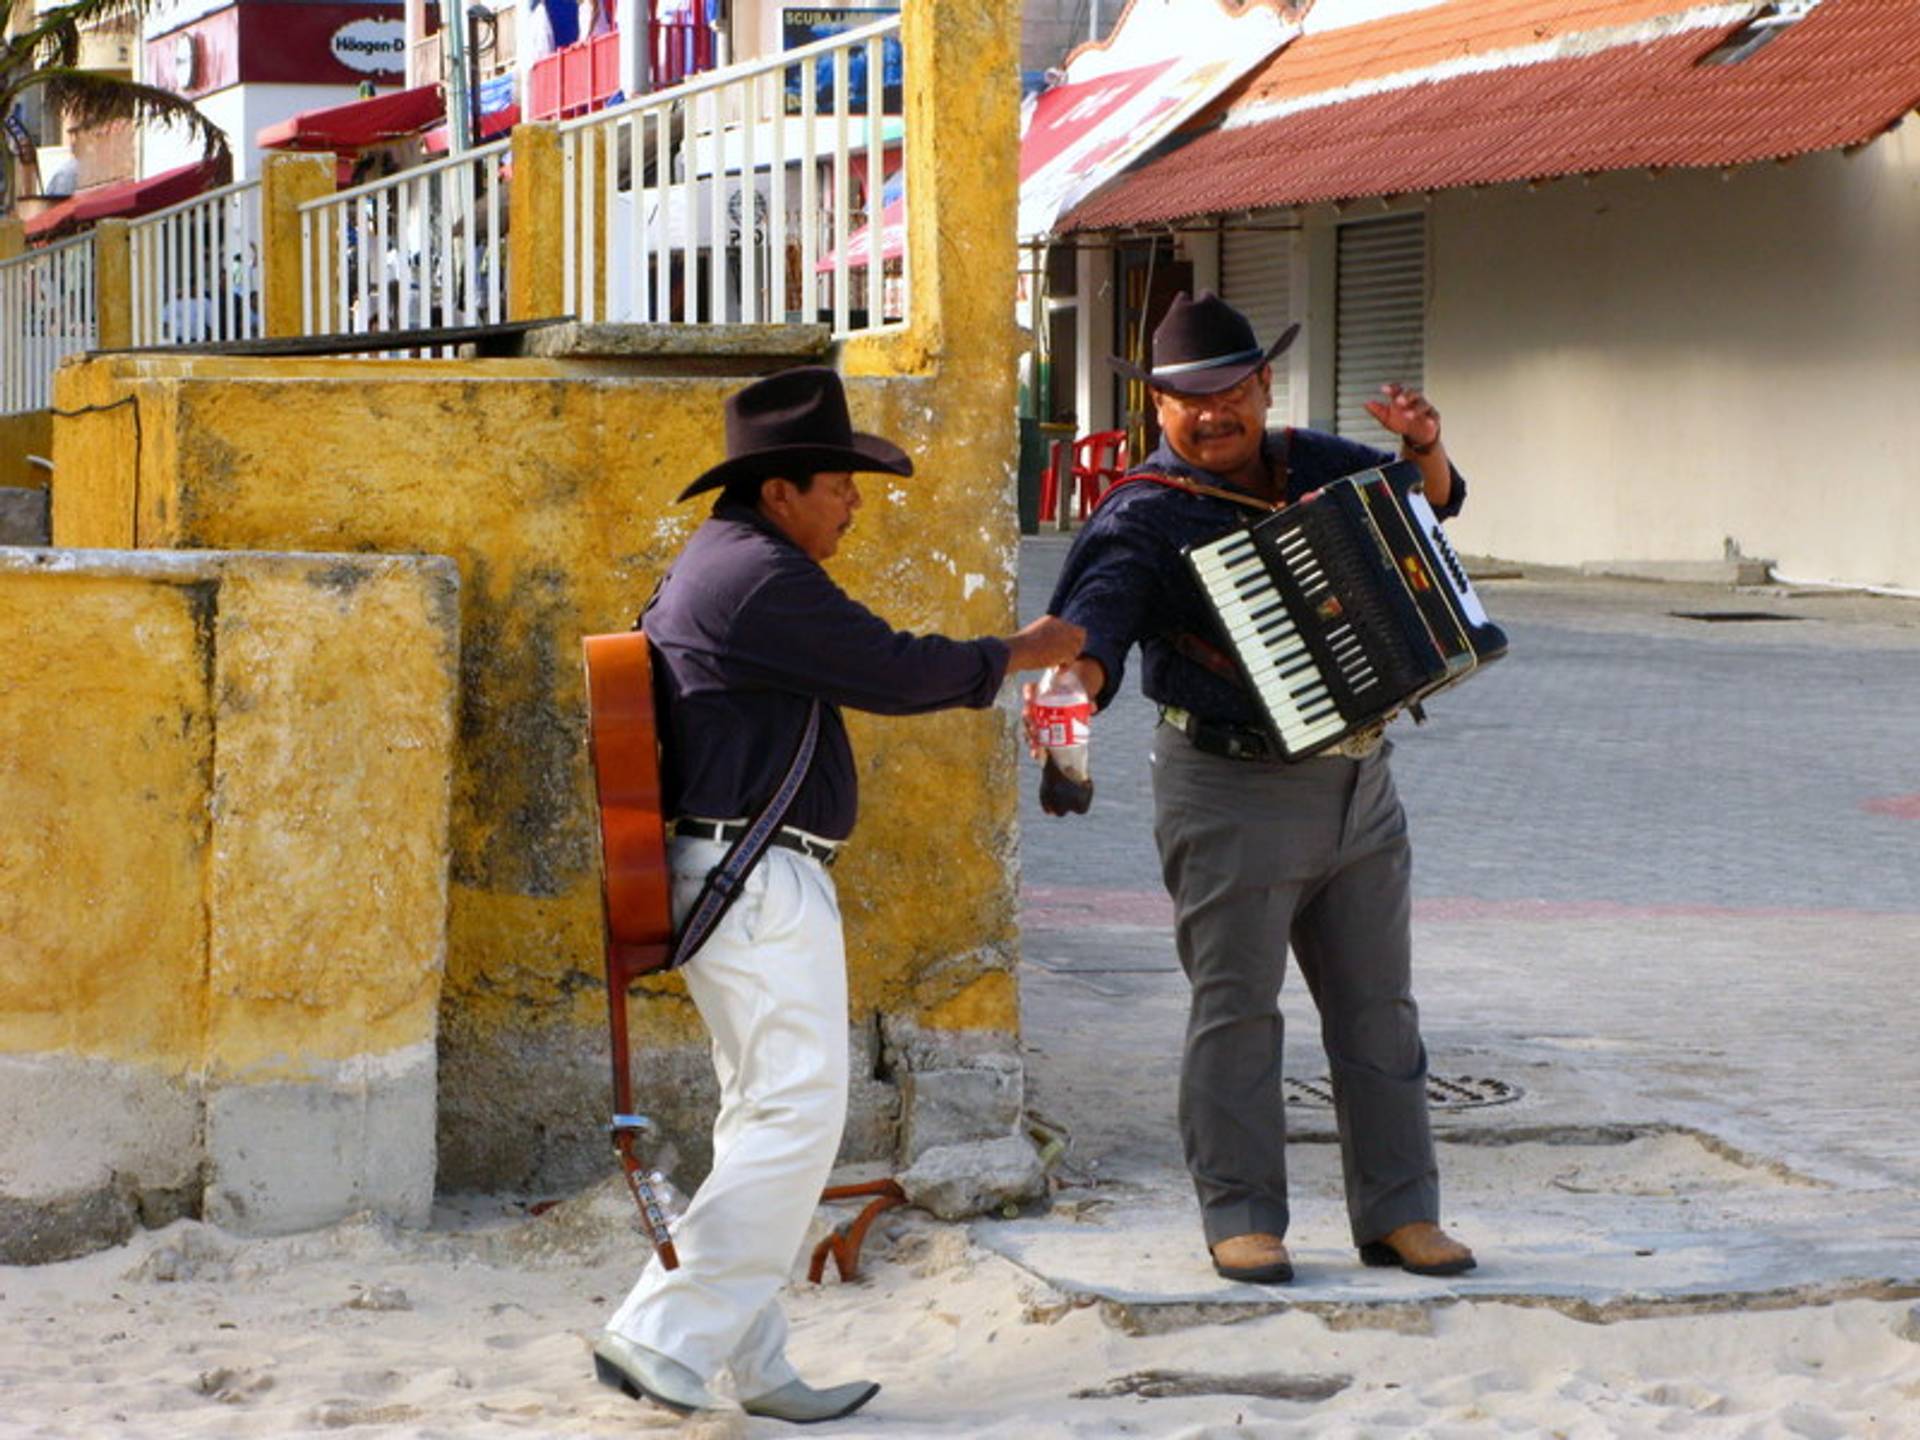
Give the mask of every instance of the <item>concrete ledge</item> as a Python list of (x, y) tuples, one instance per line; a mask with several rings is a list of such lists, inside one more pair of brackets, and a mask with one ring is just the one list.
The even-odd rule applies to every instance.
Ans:
[(1319, 1313), (1331, 1324), (1427, 1333), (1433, 1310), (1466, 1301), (1549, 1309), (1586, 1322), (1821, 1304), (1844, 1298), (1901, 1299), (1920, 1295), (1920, 1269), (1905, 1238), (1910, 1201), (1901, 1190), (1845, 1191), (1805, 1178), (1766, 1157), (1740, 1153), (1710, 1134), (1660, 1125), (1504, 1129), (1490, 1121), (1472, 1136), (1438, 1134), (1451, 1205), (1468, 1218), (1458, 1229), (1481, 1252), (1478, 1270), (1439, 1280), (1361, 1265), (1354, 1251), (1342, 1202), (1338, 1149), (1334, 1143), (1291, 1143), (1296, 1215), (1287, 1237), (1296, 1268), (1295, 1282), (1278, 1288), (1224, 1281), (1211, 1271), (1186, 1177), (1168, 1174), (1103, 1190), (1061, 1192), (1050, 1214), (973, 1224), (972, 1238), (1042, 1281), (1068, 1305), (1097, 1305), (1108, 1323), (1130, 1335), (1155, 1334), (1293, 1310)]
[(458, 663), (458, 571), (444, 557), (341, 554), (143, 552), (0, 548), (0, 758), (0, 1061), (0, 1260), (57, 1260), (123, 1239), (133, 1226), (201, 1214), (259, 1234), (304, 1229), (368, 1209), (405, 1224), (427, 1221), (433, 1192), (437, 1016), (446, 945), (448, 822)]
[(424, 1225), (430, 1220), (434, 1188), (435, 1056), (431, 1042), (393, 1053), (326, 1067), (326, 1073), (296, 1083), (230, 1084), (211, 1090), (206, 1109), (207, 1176), (205, 1218), (230, 1229), (256, 1234), (290, 1233), (322, 1226), (364, 1209), (407, 1224)]
[(199, 1092), (196, 1083), (149, 1066), (122, 1064), (61, 1054), (0, 1055), (0, 1166), (0, 1264), (42, 1264), (70, 1258), (122, 1241), (143, 1222), (161, 1224), (199, 1211)]
[(1582, 562), (1578, 570), (1584, 575), (1657, 581), (1737, 586), (1753, 586), (1768, 583), (1774, 561), (1743, 556), (1718, 560), (1702, 561), (1611, 560)]
[(752, 375), (768, 373), (796, 364), (825, 360), (831, 345), (830, 328), (824, 324), (695, 326), (654, 324), (589, 324), (569, 321), (532, 330), (521, 341), (521, 353), (527, 357), (561, 359), (613, 359), (662, 362), (651, 371), (643, 367), (635, 372), (679, 376), (691, 374)]

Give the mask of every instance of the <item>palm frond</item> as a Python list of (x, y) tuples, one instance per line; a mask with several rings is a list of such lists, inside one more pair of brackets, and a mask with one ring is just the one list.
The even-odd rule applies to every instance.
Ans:
[(34, 43), (38, 36), (56, 30), (82, 31), (111, 24), (122, 19), (143, 17), (150, 7), (149, 0), (71, 0), (71, 2), (50, 8), (33, 18), (32, 24), (22, 29), (14, 39)]
[(79, 0), (49, 10), (34, 18), (32, 23), (8, 38), (0, 71), (9, 71), (24, 63), (46, 68), (72, 68), (78, 64), (83, 32), (129, 17), (141, 16), (148, 7), (148, 0)]
[(62, 112), (70, 129), (83, 131), (114, 123), (184, 127), (201, 145), (203, 155), (209, 159), (229, 154), (227, 135), (196, 108), (192, 100), (157, 87), (94, 71), (58, 67), (41, 69), (19, 81), (6, 97), (9, 103), (14, 95), (31, 88), (41, 89), (48, 105)]

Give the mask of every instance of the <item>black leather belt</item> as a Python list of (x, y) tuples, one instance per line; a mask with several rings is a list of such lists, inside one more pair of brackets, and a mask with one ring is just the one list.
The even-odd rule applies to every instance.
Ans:
[(1226, 722), (1208, 720), (1174, 706), (1162, 706), (1159, 711), (1163, 721), (1181, 732), (1197, 750), (1224, 758), (1260, 761), (1272, 761), (1279, 758), (1271, 741), (1263, 731)]
[[(816, 861), (824, 867), (831, 867), (835, 862), (841, 847), (839, 842), (831, 842), (814, 837), (791, 827), (781, 826), (773, 836), (769, 844), (791, 850)], [(746, 820), (716, 821), (677, 819), (672, 823), (671, 832), (674, 836), (731, 843), (749, 828)]]

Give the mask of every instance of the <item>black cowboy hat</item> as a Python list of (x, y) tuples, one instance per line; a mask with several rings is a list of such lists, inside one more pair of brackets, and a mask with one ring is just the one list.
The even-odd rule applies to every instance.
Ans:
[(1211, 291), (1204, 291), (1194, 300), (1182, 291), (1175, 297), (1152, 338), (1152, 369), (1145, 370), (1119, 357), (1108, 357), (1112, 368), (1155, 389), (1190, 395), (1210, 394), (1230, 388), (1286, 350), (1299, 331), (1299, 324), (1290, 325), (1270, 347), (1262, 349), (1247, 318)]
[(912, 460), (890, 441), (852, 429), (842, 382), (835, 369), (806, 365), (782, 371), (743, 388), (725, 400), (726, 459), (697, 477), (677, 498), (681, 501), (740, 479), (781, 475), (798, 480), (816, 473), (836, 471), (881, 471), (906, 476), (913, 474)]

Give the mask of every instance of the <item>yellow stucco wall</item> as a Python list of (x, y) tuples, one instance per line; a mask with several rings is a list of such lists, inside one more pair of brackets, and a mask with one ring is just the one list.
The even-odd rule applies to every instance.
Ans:
[[(419, 557), (0, 550), (0, 907), (0, 1207), (86, 1200), (97, 1219), (123, 1191), (208, 1186), (207, 1210), (267, 1229), (366, 1206), (421, 1220), (432, 1191), (432, 1056), (445, 945), (445, 859), (457, 662), (456, 573), (448, 561)], [(365, 1098), (368, 1069), (407, 1092), (402, 1110), (421, 1119), (410, 1144), (369, 1152), (348, 1113), (336, 1137), (308, 1113)], [(285, 1190), (307, 1154), (346, 1174)], [(134, 1123), (157, 1109), (174, 1129)]]
[[(554, 1184), (604, 1167), (605, 1035), (596, 845), (583, 731), (579, 637), (627, 626), (706, 508), (672, 502), (689, 477), (722, 455), (721, 403), (741, 380), (639, 378), (610, 363), (509, 360), (462, 362), (292, 361), (120, 357), (71, 368), (59, 380), (62, 407), (133, 402), (62, 423), (56, 439), (55, 543), (173, 548), (422, 551), (452, 556), (460, 566), (462, 675), (451, 842), (452, 892), (441, 1035), (442, 1172), (450, 1184)], [(898, 333), (845, 347), (855, 425), (894, 437), (916, 458), (916, 478), (867, 477), (861, 521), (831, 568), (848, 590), (908, 629), (1003, 634), (1014, 623), (1013, 326), (1017, 9), (1003, 0), (913, 1), (906, 9), (915, 319)], [(855, 1036), (893, 1022), (958, 1045), (1009, 1044), (1016, 1029), (1013, 837), (1015, 750), (1009, 716), (991, 712), (894, 721), (852, 717), (865, 803), (855, 845), (836, 873), (847, 914)], [(634, 1006), (643, 1100), (695, 1152), (711, 1110), (665, 1077), (703, 1075), (705, 1040), (677, 979), (662, 980)]]
[(158, 578), (151, 566), (47, 571), (30, 568), (12, 551), (0, 553), (0, 681), (0, 859), (0, 1053), (78, 1053), (153, 1067), (184, 1078), (201, 1054), (205, 1004), (207, 795), (213, 732), (207, 631), (214, 583), (204, 572)]

